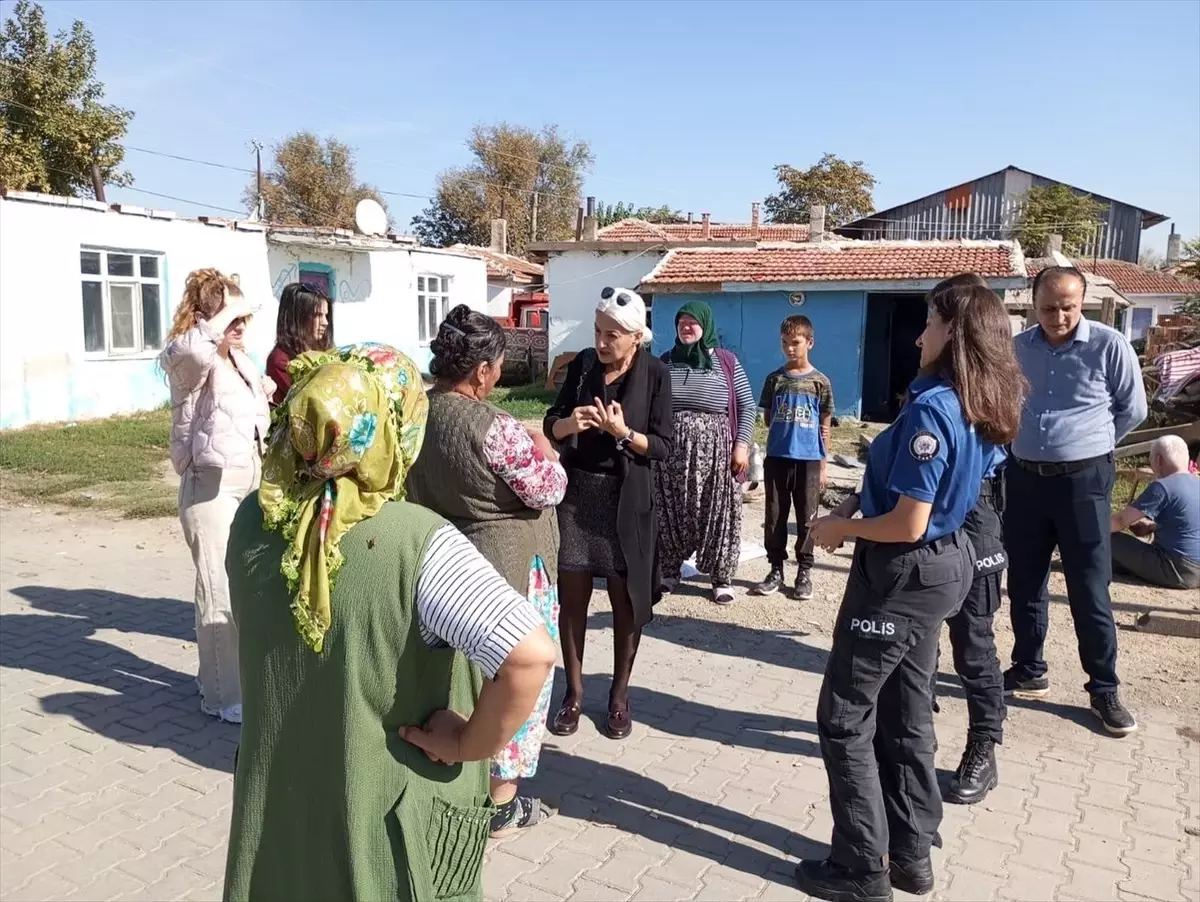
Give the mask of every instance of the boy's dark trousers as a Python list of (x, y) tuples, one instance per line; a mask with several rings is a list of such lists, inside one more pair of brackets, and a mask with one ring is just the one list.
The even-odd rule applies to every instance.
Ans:
[(817, 514), (820, 497), (820, 460), (798, 460), (767, 456), (764, 462), (764, 481), (766, 500), (765, 535), (764, 544), (771, 567), (780, 567), (787, 558), (788, 525), (792, 509), (796, 512), (797, 530), (795, 553), (801, 571), (811, 570), (814, 562), (812, 547), (808, 545), (809, 523)]

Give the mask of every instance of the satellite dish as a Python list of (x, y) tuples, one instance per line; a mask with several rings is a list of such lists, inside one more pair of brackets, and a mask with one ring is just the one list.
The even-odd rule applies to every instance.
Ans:
[(373, 199), (367, 198), (358, 202), (355, 211), (355, 223), (359, 232), (365, 235), (372, 236), (384, 235), (387, 230), (387, 214), (381, 205)]

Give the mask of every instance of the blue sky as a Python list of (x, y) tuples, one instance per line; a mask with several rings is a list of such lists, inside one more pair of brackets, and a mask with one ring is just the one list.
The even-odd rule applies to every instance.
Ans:
[[(825, 151), (864, 161), (877, 178), (876, 207), (885, 208), (1012, 164), (1173, 217), (1185, 236), (1200, 234), (1200, 2), (1120, 2), (575, 2), (137, 2), (42, 0), (53, 29), (81, 17), (94, 33), (110, 100), (136, 111), (127, 144), (237, 166), (252, 166), (251, 139), (272, 142), (300, 128), (336, 135), (357, 147), (360, 177), (390, 192), (430, 195), (438, 170), (469, 160), (462, 141), (472, 124), (502, 120), (534, 127), (551, 122), (591, 144), (597, 160), (584, 188), (604, 201), (667, 205), (724, 220), (748, 220), (750, 204), (774, 190), (774, 164), (810, 165)], [(126, 156), (139, 188), (238, 209), (246, 175), (132, 152)], [(426, 200), (388, 197), (393, 218), (404, 228)], [(117, 191), (114, 198), (196, 214), (206, 209)], [(1168, 224), (1144, 233), (1142, 246), (1165, 247)]]

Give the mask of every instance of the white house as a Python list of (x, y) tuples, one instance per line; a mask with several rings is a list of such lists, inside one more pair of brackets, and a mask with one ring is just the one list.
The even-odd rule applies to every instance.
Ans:
[(518, 293), (543, 290), (544, 266), (494, 248), (457, 244), (449, 249), (478, 257), (485, 262), (487, 270), (487, 312), (491, 317), (502, 318), (508, 317), (514, 293)]
[(808, 241), (808, 224), (758, 224), (758, 204), (753, 204), (751, 223), (713, 223), (705, 213), (700, 222), (653, 224), (638, 219), (627, 219), (600, 229), (595, 228), (594, 220), (585, 224), (581, 240), (537, 243), (530, 248), (534, 256), (545, 261), (545, 285), (550, 297), (549, 358), (552, 362), (559, 354), (580, 350), (591, 345), (593, 340), (593, 315), (601, 290), (608, 285), (634, 288), (656, 267), (670, 249), (686, 247), (755, 247), (759, 241)]
[(273, 344), (275, 312), (268, 275), (265, 227), (216, 219), (187, 220), (166, 211), (10, 191), (0, 199), (0, 429), (40, 422), (68, 421), (154, 408), (169, 399), (166, 384), (156, 360), (189, 271), (210, 266), (236, 277), (246, 294), (264, 305), (247, 330), (247, 350), (261, 365)]
[(486, 308), (486, 266), (480, 259), (452, 251), (420, 248), (407, 239), (370, 239), (340, 230), (275, 229), (262, 224), (212, 218), (186, 219), (166, 211), (20, 192), (0, 194), (0, 428), (83, 419), (151, 409), (167, 401), (169, 391), (156, 362), (189, 271), (212, 266), (236, 278), (249, 298), (261, 307), (246, 332), (247, 351), (261, 366), (274, 343), (278, 293), (289, 280), (321, 281), (334, 300), (335, 337), (340, 344), (369, 339), (393, 344), (427, 367), (430, 339), (449, 307), (461, 302), (481, 310)]
[(431, 357), (429, 346), (448, 310), (461, 302), (479, 311), (487, 311), (487, 275), (484, 260), (460, 250), (421, 247), (408, 238), (369, 238), (346, 230), (274, 227), (268, 231), (266, 241), (271, 290), (277, 300), (285, 284), (296, 281), (319, 285), (334, 300), (334, 336), (338, 344), (377, 340), (394, 346), (411, 357), (425, 371)]

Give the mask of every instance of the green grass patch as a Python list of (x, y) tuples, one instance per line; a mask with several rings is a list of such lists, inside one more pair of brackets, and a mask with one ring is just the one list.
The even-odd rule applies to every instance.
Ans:
[(540, 383), (522, 386), (500, 387), (496, 388), (488, 399), (492, 403), (518, 420), (528, 421), (541, 420), (555, 399), (556, 392), (545, 388)]
[(171, 417), (169, 410), (161, 409), (147, 413), (85, 422), (73, 425), (38, 426), (0, 433), (0, 495), (8, 499), (120, 510), (127, 517), (173, 516), (176, 512), (176, 489), (163, 478), (167, 466)]

